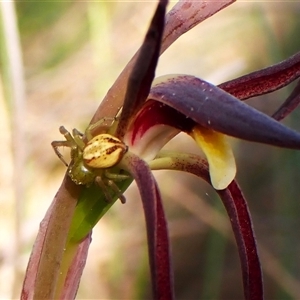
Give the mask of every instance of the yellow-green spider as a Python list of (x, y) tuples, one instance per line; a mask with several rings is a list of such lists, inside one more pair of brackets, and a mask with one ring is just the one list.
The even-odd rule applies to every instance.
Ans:
[[(72, 135), (63, 125), (59, 129), (60, 133), (67, 139), (63, 141), (53, 141), (51, 144), (55, 152), (60, 159), (68, 168), (67, 173), (75, 184), (90, 186), (95, 182), (102, 188), (109, 202), (111, 198), (107, 188), (109, 187), (116, 192), (122, 202), (125, 202), (125, 198), (121, 193), (114, 181), (120, 181), (128, 178), (128, 176), (124, 174), (116, 174), (109, 172), (109, 168), (116, 166), (128, 150), (128, 147), (119, 139), (106, 132), (107, 128), (111, 127), (115, 119), (111, 120), (106, 118), (89, 126), (86, 130), (84, 135), (76, 129), (72, 129)], [(69, 165), (59, 151), (59, 147), (63, 147), (63, 146), (71, 148), (71, 161)], [(99, 130), (103, 132), (95, 136), (91, 135), (93, 130)], [(112, 123), (110, 125), (104, 124), (108, 122)]]

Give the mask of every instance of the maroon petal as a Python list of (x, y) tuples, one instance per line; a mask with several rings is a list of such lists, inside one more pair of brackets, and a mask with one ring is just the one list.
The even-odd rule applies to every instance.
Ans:
[(219, 11), (236, 1), (237, 0), (209, 1), (205, 1), (201, 0), (197, 1), (193, 0), (179, 0), (174, 6), (168, 13), (166, 19), (165, 31), (164, 32), (161, 52), (165, 51), (170, 45), (182, 35), (203, 21), (207, 19)]
[[(253, 228), (251, 217), (248, 208), (247, 203), (240, 190), (236, 182), (233, 181), (226, 190), (216, 191), (219, 195), (225, 207), (233, 229), (239, 253), (241, 263), (243, 278), (244, 292), (246, 300), (259, 300), (263, 299), (263, 286), (262, 275)], [(169, 169), (184, 171), (195, 175), (210, 183), (208, 167), (207, 163), (200, 156), (192, 154), (167, 153), (159, 155), (158, 156), (157, 160), (162, 160), (167, 157), (171, 161), (168, 166)]]
[(26, 271), (22, 289), (21, 296), (21, 300), (28, 300), (33, 299), (35, 283), (36, 278), (38, 270), (41, 254), (44, 245), (47, 228), (54, 204), (53, 201), (40, 225), (39, 231), (32, 250)]
[(162, 300), (166, 299), (170, 300), (174, 298), (172, 270), (170, 259), (170, 255), (168, 231), (160, 194), (157, 184), (147, 163), (142, 160), (137, 156), (131, 154), (124, 158), (124, 165), (135, 179), (141, 195), (145, 215), (147, 232), (149, 256), (153, 290), (153, 298)]
[(300, 134), (288, 128), (266, 115), (260, 112), (217, 87), (198, 78), (186, 75), (180, 75), (169, 79), (154, 86), (150, 91), (149, 99), (153, 99), (169, 105), (197, 123), (203, 126), (225, 134), (246, 140), (268, 144), (281, 147), (296, 149), (300, 149)]
[(256, 242), (252, 226), (252, 222), (247, 203), (239, 187), (235, 181), (233, 181), (226, 190), (218, 191), (219, 194), (227, 211), (238, 245), (239, 253), (241, 259), (244, 287), (245, 299), (250, 300), (259, 300), (263, 299), (262, 273), (258, 255)]
[[(21, 300), (29, 300), (34, 298), (35, 285), (36, 277), (38, 273), (38, 269), (43, 246), (44, 246), (45, 238), (46, 233), (49, 222), (55, 202), (53, 201), (41, 223), (39, 231), (32, 251), (26, 272), (22, 290), (21, 295)], [(60, 299), (75, 299), (78, 288), (83, 270), (86, 262), (88, 251), (91, 240), (91, 232), (85, 239), (81, 241), (79, 245), (71, 245), (76, 248), (74, 258), (68, 270), (67, 276), (62, 289), (62, 294), (60, 295)]]
[(281, 120), (291, 113), (293, 110), (297, 108), (300, 102), (300, 80), (290, 95), (286, 100), (278, 109), (272, 116), (275, 119), (279, 121)]
[(300, 51), (298, 53), (283, 61), (270, 67), (251, 73), (230, 81), (220, 84), (218, 87), (233, 95), (241, 100), (244, 100), (256, 96), (272, 92), (281, 88), (287, 85), (296, 79), (300, 76)]
[(166, 6), (168, 2), (167, 0), (160, 0), (141, 48), (138, 57), (130, 75), (128, 81), (124, 103), (117, 131), (116, 136), (122, 139), (126, 132), (132, 116), (137, 112), (146, 99), (149, 93), (151, 85), (155, 75), (155, 70), (160, 52), (160, 48), (164, 27)]
[[(71, 221), (77, 201), (78, 193), (80, 187), (75, 185), (68, 176), (66, 176), (59, 191), (58, 191), (42, 222), (32, 251), (26, 272), (25, 279), (23, 285), (21, 299), (49, 299), (54, 297), (58, 282), (59, 276), (63, 262), (64, 248), (66, 247), (66, 243)], [(74, 245), (74, 247), (79, 246), (79, 243)], [(81, 257), (81, 259), (86, 259), (86, 257)], [(77, 285), (73, 287), (77, 290)]]
[[(166, 22), (161, 47), (161, 53), (167, 49), (175, 40), (198, 24), (237, 0), (208, 1), (204, 0), (197, 1), (191, 0), (179, 0), (171, 10), (166, 14)], [(119, 109), (122, 107), (125, 96), (125, 90), (128, 78), (135, 63), (140, 50), (138, 51), (129, 62), (118, 77), (117, 79), (104, 98), (90, 123), (92, 124), (105, 117), (115, 117)]]

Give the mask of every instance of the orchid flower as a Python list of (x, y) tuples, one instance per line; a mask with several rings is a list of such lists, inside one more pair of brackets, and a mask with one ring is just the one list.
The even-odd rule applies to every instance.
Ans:
[[(170, 75), (154, 79), (159, 56), (175, 39), (204, 19), (228, 5), (234, 1), (214, 2), (199, 2), (181, 1), (166, 15), (167, 0), (160, 0), (141, 48), (119, 77), (100, 106), (84, 136), (73, 130), (73, 138), (65, 129), (61, 129), (67, 140), (57, 145), (70, 145), (73, 162), (69, 166), (69, 171), (41, 226), (29, 263), (22, 293), (22, 299), (48, 299), (52, 298), (71, 299), (75, 298), (91, 239), (91, 230), (119, 197), (124, 201), (123, 193), (134, 179), (139, 189), (145, 213), (152, 287), (154, 299), (173, 299), (174, 295), (167, 223), (158, 186), (152, 172), (161, 169), (177, 170), (191, 173), (203, 179), (215, 189), (223, 202), (232, 226), (239, 252), (242, 270), (245, 299), (263, 299), (262, 275), (251, 218), (246, 201), (235, 179), (236, 167), (232, 150), (226, 136), (231, 136), (245, 140), (294, 149), (300, 149), (300, 134), (284, 126), (275, 119), (281, 119), (297, 106), (300, 100), (299, 84), (272, 118), (258, 111), (241, 101), (254, 96), (265, 94), (285, 86), (300, 76), (300, 53), (278, 64), (217, 86), (190, 75)], [(167, 152), (163, 150), (164, 145), (180, 132), (188, 134), (203, 151), (205, 156), (187, 153)], [(72, 167), (77, 163), (82, 164), (94, 180), (83, 186), (77, 185), (71, 180), (79, 174), (74, 174)], [(98, 158), (102, 158), (98, 139), (103, 134), (108, 134), (105, 146), (105, 159), (112, 159), (107, 155), (118, 151), (114, 162), (103, 170), (99, 167)], [(96, 150), (91, 157), (87, 157), (86, 150), (89, 146), (95, 146)], [(101, 176), (103, 180), (101, 188), (99, 180)], [(100, 121), (101, 126), (93, 126)], [(122, 152), (118, 146), (122, 144)], [(109, 124), (102, 125), (108, 120)]]

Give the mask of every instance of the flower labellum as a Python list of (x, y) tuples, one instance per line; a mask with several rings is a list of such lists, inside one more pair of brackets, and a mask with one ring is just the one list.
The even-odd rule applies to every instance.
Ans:
[(192, 130), (190, 134), (195, 140), (205, 154), (209, 164), (209, 170), (212, 186), (217, 190), (221, 190), (226, 188), (232, 182), (235, 177), (236, 173), (236, 166), (235, 161), (231, 147), (228, 142), (225, 135), (199, 125), (197, 125)]

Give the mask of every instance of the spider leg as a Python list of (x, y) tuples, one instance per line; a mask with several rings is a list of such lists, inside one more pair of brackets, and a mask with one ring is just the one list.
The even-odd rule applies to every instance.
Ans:
[(60, 126), (59, 129), (60, 132), (63, 136), (64, 134), (65, 139), (70, 142), (72, 142), (70, 143), (74, 142), (74, 140), (71, 134), (64, 126)]
[(112, 196), (110, 194), (107, 186), (104, 182), (100, 176), (97, 176), (95, 179), (95, 181), (99, 186), (102, 190), (105, 196), (106, 200), (108, 203), (113, 201)]
[(118, 187), (113, 180), (108, 179), (107, 182), (107, 183), (112, 189), (116, 194), (120, 200), (122, 204), (125, 204), (126, 203), (126, 199), (124, 195), (123, 195), (121, 191)]
[(63, 157), (63, 156), (58, 149), (60, 147), (67, 147), (71, 148), (71, 156), (72, 160), (75, 156), (74, 153), (76, 153), (76, 151), (79, 145), (78, 145), (70, 133), (64, 126), (60, 126), (59, 130), (61, 134), (65, 136), (66, 141), (53, 141), (51, 144), (56, 154), (59, 158), (67, 167), (69, 166), (68, 164)]
[(106, 169), (104, 172), (105, 177), (107, 177), (109, 179), (116, 181), (120, 181), (130, 178), (130, 176), (129, 175), (121, 174), (111, 173), (110, 170)]
[(78, 136), (83, 137), (83, 132), (82, 134), (79, 130), (78, 131), (75, 127), (72, 132), (74, 137), (74, 135)]
[(73, 139), (76, 144), (80, 149), (82, 152), (85, 146), (85, 144), (83, 140), (83, 134), (81, 132), (74, 128), (72, 131), (73, 137)]
[(108, 179), (104, 181), (100, 176), (95, 177), (95, 181), (99, 186), (102, 190), (105, 196), (107, 202), (112, 202), (113, 200), (108, 188), (109, 186), (118, 197), (123, 204), (126, 203), (126, 199), (118, 187), (114, 182), (113, 180)]
[(60, 153), (59, 148), (60, 147), (71, 147), (70, 142), (68, 141), (53, 141), (51, 144), (51, 145), (53, 148), (56, 154), (59, 158), (65, 165), (67, 168), (68, 166), (68, 164), (63, 157), (64, 156)]

